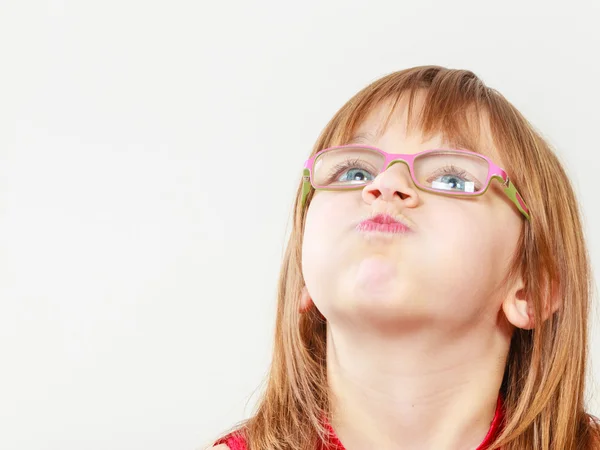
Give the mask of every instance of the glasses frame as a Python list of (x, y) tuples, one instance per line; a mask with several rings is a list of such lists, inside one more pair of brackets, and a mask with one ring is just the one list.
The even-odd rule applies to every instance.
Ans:
[[(335, 191), (340, 190), (359, 190), (372, 183), (372, 181), (356, 186), (352, 185), (346, 186), (329, 187), (315, 186), (313, 178), (314, 162), (320, 155), (328, 151), (347, 148), (368, 149), (379, 153), (385, 158), (382, 170), (376, 176), (383, 172), (396, 163), (403, 163), (408, 167), (412, 180), (416, 187), (422, 190), (446, 196), (469, 197), (476, 197), (486, 193), (491, 183), (492, 179), (496, 179), (501, 185), (505, 194), (525, 217), (530, 221), (530, 212), (522, 197), (510, 179), (506, 171), (497, 165), (490, 159), (482, 154), (466, 150), (445, 148), (425, 150), (414, 154), (402, 154), (388, 153), (377, 147), (365, 145), (349, 144), (331, 147), (321, 150), (305, 161), (303, 172), (302, 203), (303, 210), (311, 187), (317, 190)], [(421, 186), (416, 179), (414, 172), (414, 162), (417, 157), (425, 154), (439, 151), (446, 152), (454, 152), (472, 155), (482, 158), (488, 162), (488, 174), (484, 184), (484, 189), (478, 193), (445, 192)]]

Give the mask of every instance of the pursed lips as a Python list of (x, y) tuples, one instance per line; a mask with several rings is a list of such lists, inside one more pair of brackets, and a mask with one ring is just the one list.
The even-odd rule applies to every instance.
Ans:
[(389, 214), (379, 213), (359, 223), (356, 227), (358, 231), (369, 232), (394, 233), (395, 234), (406, 233), (411, 231), (411, 227), (406, 223), (407, 221), (400, 217), (395, 217)]

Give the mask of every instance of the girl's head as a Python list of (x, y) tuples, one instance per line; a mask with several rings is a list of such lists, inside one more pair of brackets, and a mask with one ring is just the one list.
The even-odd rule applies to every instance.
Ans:
[[(351, 144), (378, 148), (388, 153), (412, 155), (431, 149), (457, 149), (480, 153), (505, 171), (510, 183), (493, 179), (483, 195), (458, 197), (419, 188), (406, 163), (393, 164), (378, 172), (377, 165), (356, 167), (359, 158), (345, 158), (349, 165), (336, 167), (335, 180), (368, 181), (352, 190), (316, 190), (301, 179), (295, 202), (294, 223), (280, 275), (274, 355), (266, 391), (256, 414), (243, 425), (252, 448), (307, 448), (325, 432), (319, 419), (330, 410), (325, 359), (328, 322), (348, 324), (371, 333), (394, 334), (399, 326), (429, 328), (434, 339), (449, 339), (486, 329), (498, 340), (506, 341), (506, 365), (501, 390), (505, 399), (506, 423), (499, 443), (506, 449), (569, 449), (586, 440), (593, 430), (589, 416), (584, 413), (584, 391), (591, 278), (578, 205), (568, 176), (547, 142), (501, 94), (486, 86), (473, 72), (426, 65), (396, 72), (381, 78), (357, 93), (336, 113), (320, 135), (310, 157), (327, 148)], [(410, 226), (406, 233), (379, 235), (358, 230), (356, 225), (378, 213), (388, 214)], [(464, 171), (456, 173), (457, 164), (449, 164), (451, 170), (429, 180), (452, 187), (469, 180)]]
[[(514, 326), (531, 329), (522, 276), (516, 276), (509, 286), (506, 278), (526, 222), (526, 217), (506, 194), (501, 183), (493, 179), (486, 192), (477, 196), (457, 195), (472, 191), (484, 191), (491, 166), (485, 159), (462, 152), (442, 152), (435, 154), (431, 149), (455, 149), (459, 147), (478, 152), (504, 168), (508, 156), (499, 150), (495, 144), (483, 106), (449, 103), (440, 95), (447, 95), (447, 88), (436, 90), (420, 88), (380, 101), (364, 113), (354, 130), (347, 128), (351, 136), (341, 135), (339, 144), (355, 143), (321, 153), (311, 166), (313, 184), (323, 183), (330, 190), (317, 190), (310, 201), (304, 225), (302, 256), (303, 277), (307, 287), (303, 300), (310, 298), (330, 323), (338, 318), (371, 332), (407, 332), (407, 327), (425, 327), (435, 331), (444, 342), (449, 333), (494, 326), (500, 309)], [(405, 223), (410, 230), (394, 234), (370, 232), (375, 225), (361, 225), (362, 221), (377, 214), (387, 214)], [(413, 155), (426, 150), (411, 165), (395, 164), (384, 167), (380, 155), (367, 146), (374, 146), (387, 152)], [(443, 117), (455, 117), (459, 129), (445, 129)], [(438, 192), (427, 191), (417, 186), (442, 186)], [(411, 92), (413, 96), (410, 121), (408, 114)], [(340, 191), (343, 186), (352, 187), (363, 186), (358, 189)]]

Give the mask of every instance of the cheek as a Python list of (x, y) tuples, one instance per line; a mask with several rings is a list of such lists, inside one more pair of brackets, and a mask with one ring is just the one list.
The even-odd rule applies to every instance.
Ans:
[(358, 219), (361, 209), (360, 198), (358, 191), (350, 192), (331, 192), (324, 191), (316, 193), (311, 202), (308, 209), (305, 227), (305, 238), (312, 242), (328, 242), (332, 236), (338, 236), (356, 220)]
[(318, 291), (322, 291), (326, 288), (324, 280), (331, 279), (332, 272), (339, 268), (343, 259), (342, 255), (345, 247), (348, 243), (344, 238), (344, 227), (351, 228), (353, 211), (356, 216), (357, 206), (348, 203), (348, 198), (344, 194), (324, 192), (319, 192), (312, 200), (307, 214), (304, 231), (302, 249), (302, 268), (305, 281), (311, 295), (318, 298)]
[(501, 230), (485, 221), (479, 221), (476, 226), (453, 226), (449, 223), (438, 231), (440, 239), (430, 242), (429, 261), (422, 261), (424, 271), (428, 272), (427, 279), (422, 281), (430, 286), (429, 294), (434, 298), (442, 299), (438, 304), (451, 316), (469, 318), (486, 309), (496, 307), (492, 300), (501, 280), (504, 275), (504, 252), (503, 244), (499, 237)]
[[(424, 287), (423, 292), (424, 296), (439, 300), (438, 306), (454, 307), (458, 304), (467, 307), (466, 303), (478, 302), (481, 294), (488, 290), (493, 281), (498, 248), (496, 232), (490, 225), (489, 220), (485, 215), (472, 210), (468, 214), (460, 208), (444, 208), (440, 207), (433, 215), (423, 219), (423, 226), (419, 235), (418, 248), (412, 255), (414, 259), (409, 262), (410, 272), (417, 284)], [(448, 304), (444, 305), (443, 299), (447, 299)]]
[(446, 214), (440, 214), (438, 218), (431, 221), (432, 230), (427, 235), (428, 241), (432, 248), (432, 253), (438, 254), (442, 264), (449, 268), (464, 267), (465, 269), (480, 266), (492, 249), (494, 242), (493, 234), (489, 223), (483, 215), (473, 214), (466, 215), (461, 211), (447, 209)]
[(322, 246), (322, 243), (327, 241), (327, 237), (332, 231), (332, 224), (333, 220), (327, 207), (328, 203), (319, 195), (315, 195), (309, 207), (306, 218), (304, 230), (303, 243), (303, 249), (309, 254), (315, 251)]

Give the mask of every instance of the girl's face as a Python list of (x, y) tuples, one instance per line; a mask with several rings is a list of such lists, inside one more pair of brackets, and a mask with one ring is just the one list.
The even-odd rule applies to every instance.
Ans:
[[(317, 308), (330, 321), (376, 326), (378, 330), (400, 330), (409, 326), (430, 325), (444, 329), (472, 328), (474, 321), (496, 322), (504, 299), (497, 296), (521, 231), (522, 217), (495, 180), (484, 195), (468, 199), (458, 199), (416, 189), (406, 165), (399, 163), (393, 165), (361, 190), (337, 192), (316, 191), (309, 206), (306, 221), (302, 253), (303, 274), (308, 293)], [(388, 152), (412, 154), (428, 149), (451, 147), (438, 135), (426, 140), (417, 130), (408, 136), (406, 128), (406, 103), (400, 103), (385, 133), (376, 137), (390, 107), (384, 103), (371, 114), (356, 132), (364, 137), (352, 142), (376, 146)], [(395, 216), (402, 215), (411, 226), (410, 232), (398, 234), (357, 231), (356, 227), (360, 222), (376, 213), (385, 213)], [(485, 154), (501, 167), (505, 165), (490, 142)], [(417, 97), (414, 109), (418, 111), (422, 97)], [(482, 136), (490, 135), (483, 128)]]

